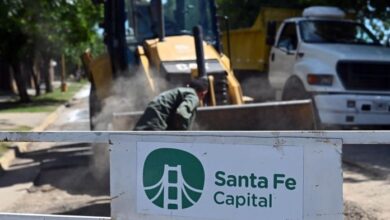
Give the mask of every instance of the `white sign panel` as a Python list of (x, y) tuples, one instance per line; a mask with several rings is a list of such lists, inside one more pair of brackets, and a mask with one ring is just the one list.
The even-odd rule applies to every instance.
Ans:
[(208, 219), (342, 219), (343, 206), (342, 199), (341, 141), (332, 139), (290, 138), (258, 138), (251, 136), (243, 136), (231, 137), (232, 133), (222, 133), (218, 135), (206, 135), (202, 133), (189, 135), (184, 133), (181, 135), (171, 135), (167, 134), (115, 135), (111, 136), (111, 188), (112, 204), (111, 211), (114, 219), (149, 219), (181, 219), (185, 220)]
[[(149, 142), (137, 142), (137, 212), (146, 214), (221, 219), (250, 219), (254, 216), (261, 216), (265, 219), (301, 219), (303, 205), (303, 146), (285, 146), (283, 150), (279, 151), (264, 145), (246, 145), (195, 143), (171, 143)], [(287, 210), (279, 213), (275, 210)]]

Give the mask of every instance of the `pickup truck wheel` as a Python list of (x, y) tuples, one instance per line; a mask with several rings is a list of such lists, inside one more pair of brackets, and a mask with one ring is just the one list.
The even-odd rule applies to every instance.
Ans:
[(305, 89), (303, 83), (297, 78), (293, 77), (288, 80), (283, 90), (282, 96), (282, 100), (288, 101), (286, 100), (294, 100), (311, 99), (312, 97)]
[(322, 129), (322, 127), (318, 112), (315, 104), (313, 96), (308, 92), (305, 89), (303, 84), (298, 78), (294, 77), (288, 80), (283, 90), (282, 95), (282, 100), (286, 101), (295, 100), (311, 99), (314, 110), (314, 113), (315, 129)]

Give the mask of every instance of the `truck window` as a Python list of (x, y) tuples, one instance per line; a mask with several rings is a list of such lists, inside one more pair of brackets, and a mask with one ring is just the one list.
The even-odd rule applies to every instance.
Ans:
[[(210, 1), (206, 0), (163, 0), (162, 2), (164, 9), (164, 14), (165, 32), (167, 36), (181, 35), (186, 34), (191, 35), (193, 27), (197, 25), (202, 25), (205, 40), (210, 42), (215, 41), (216, 37), (212, 26), (212, 15)], [(128, 17), (126, 22), (127, 34), (128, 36), (135, 35), (139, 43), (140, 42), (145, 39), (149, 39), (157, 37), (158, 29), (158, 14), (156, 6), (158, 0), (126, 0), (127, 13)]]
[(301, 21), (299, 24), (300, 31), (303, 41), (307, 43), (331, 43), (354, 44), (380, 45), (379, 41), (377, 40), (371, 32), (362, 25), (358, 23), (346, 21), (333, 21), (318, 20), (314, 21)]
[(285, 24), (282, 31), (277, 44), (277, 47), (282, 49), (289, 50), (287, 51), (295, 50), (297, 49), (298, 41), (297, 32), (295, 23), (291, 22)]

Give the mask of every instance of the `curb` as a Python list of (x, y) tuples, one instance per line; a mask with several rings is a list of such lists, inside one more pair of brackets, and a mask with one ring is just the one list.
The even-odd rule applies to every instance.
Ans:
[[(12, 160), (17, 156), (16, 153), (17, 152), (21, 153), (26, 152), (28, 148), (29, 142), (22, 142), (17, 145), (11, 149), (7, 150), (1, 157), (0, 155), (0, 176), (2, 175), (9, 166)], [(47, 127), (53, 123), (59, 116), (59, 113), (65, 109), (65, 104), (60, 105), (55, 111), (51, 112), (40, 124), (31, 130), (31, 131), (36, 132), (44, 131)]]
[(15, 149), (14, 148), (7, 150), (0, 158), (0, 177), (5, 171), (4, 167), (5, 168), (8, 168), (11, 162), (16, 156)]
[[(59, 113), (65, 109), (65, 105), (63, 103), (62, 105), (58, 107), (55, 111), (51, 113), (45, 118), (41, 124), (31, 130), (33, 132), (39, 132), (43, 131), (50, 125), (59, 117)], [(18, 151), (22, 153), (27, 151), (27, 145), (28, 147), (29, 143), (24, 142), (19, 144), (18, 144), (17, 148), (20, 150)]]
[[(29, 142), (22, 142), (17, 145), (11, 149), (7, 150), (1, 157), (0, 155), (0, 176), (4, 173), (9, 166), (12, 160), (16, 157), (21, 153), (26, 152), (28, 148)], [(57, 109), (50, 113), (49, 114), (38, 126), (34, 127), (31, 131), (35, 132), (39, 132), (43, 131), (55, 121), (59, 116), (61, 111), (62, 112), (66, 107), (66, 103), (60, 105)], [(84, 87), (88, 85), (89, 84), (87, 84), (82, 87), (81, 87), (79, 91), (74, 94), (73, 97), (68, 100), (68, 102), (74, 98)]]

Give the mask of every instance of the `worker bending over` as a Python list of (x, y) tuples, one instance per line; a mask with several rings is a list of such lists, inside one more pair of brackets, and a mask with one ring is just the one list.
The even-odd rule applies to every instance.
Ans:
[(189, 130), (195, 117), (197, 107), (198, 107), (201, 99), (202, 101), (208, 91), (208, 84), (206, 79), (194, 79), (185, 87), (181, 87), (169, 90), (162, 93), (153, 99), (148, 105), (146, 109), (133, 130), (161, 130)]

